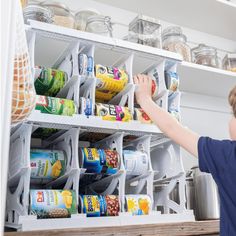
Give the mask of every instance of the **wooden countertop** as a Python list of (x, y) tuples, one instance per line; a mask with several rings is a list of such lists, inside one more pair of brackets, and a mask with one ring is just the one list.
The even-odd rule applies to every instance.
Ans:
[(90, 235), (103, 236), (149, 236), (153, 235), (158, 236), (173, 236), (208, 235), (219, 235), (219, 220), (213, 220), (211, 221), (205, 221), (187, 222), (179, 223), (157, 224), (152, 224), (129, 226), (111, 227), (99, 228), (101, 227), (93, 228), (72, 229), (58, 230), (35, 231), (21, 232), (7, 232), (3, 235), (8, 236), (86, 236)]

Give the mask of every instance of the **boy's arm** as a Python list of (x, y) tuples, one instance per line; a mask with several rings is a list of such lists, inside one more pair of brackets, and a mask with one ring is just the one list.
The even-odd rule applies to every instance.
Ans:
[(138, 75), (134, 77), (134, 82), (138, 87), (136, 93), (136, 99), (142, 108), (147, 114), (154, 123), (158, 126), (161, 131), (171, 139), (181, 146), (196, 157), (198, 157), (198, 146), (197, 148), (198, 143), (199, 135), (184, 127), (174, 118), (167, 112), (154, 103), (151, 97), (151, 87), (152, 83), (151, 78), (145, 75)]

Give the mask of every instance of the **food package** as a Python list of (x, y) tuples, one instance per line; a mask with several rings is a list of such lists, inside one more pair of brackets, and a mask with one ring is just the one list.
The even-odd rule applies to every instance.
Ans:
[(135, 120), (137, 120), (141, 122), (142, 123), (149, 124), (153, 123), (151, 119), (149, 117), (144, 111), (143, 109), (139, 108), (135, 108), (135, 114), (134, 112), (135, 116)]
[(181, 120), (180, 109), (180, 99), (181, 93), (179, 92), (175, 92), (171, 94), (168, 98), (168, 112), (179, 121)]
[(98, 103), (95, 105), (96, 115), (102, 117), (103, 120), (114, 121), (120, 121), (127, 122), (133, 120), (133, 118), (131, 112), (128, 107), (123, 107), (115, 105), (105, 104)]
[(176, 72), (166, 71), (165, 72), (165, 78), (166, 86), (169, 91), (174, 92), (178, 91), (179, 87), (179, 77), (177, 73)]

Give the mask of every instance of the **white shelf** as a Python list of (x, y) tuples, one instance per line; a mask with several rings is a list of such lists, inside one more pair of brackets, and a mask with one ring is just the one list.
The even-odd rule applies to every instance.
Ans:
[(186, 62), (182, 62), (177, 68), (177, 72), (179, 73), (180, 79), (180, 90), (186, 92), (202, 94), (206, 95), (226, 98), (231, 88), (235, 87), (236, 81), (236, 73), (220, 69), (210, 67)]
[(101, 119), (100, 117), (92, 116), (87, 117), (83, 115), (66, 116), (46, 114), (39, 111), (33, 111), (27, 120), (28, 123), (33, 123), (42, 127), (50, 128), (67, 129), (75, 127), (80, 127), (87, 130), (94, 132), (109, 133), (113, 133), (116, 131), (124, 131), (129, 134), (140, 136), (146, 134), (150, 134), (159, 135), (163, 136), (162, 132), (158, 128), (157, 126), (150, 124), (143, 124), (138, 121), (123, 122), (115, 121), (106, 121)]

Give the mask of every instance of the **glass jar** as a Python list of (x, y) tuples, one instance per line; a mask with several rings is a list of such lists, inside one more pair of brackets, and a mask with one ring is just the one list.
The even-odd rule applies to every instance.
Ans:
[(236, 53), (229, 53), (228, 55), (227, 53), (223, 60), (222, 65), (223, 63), (223, 69), (228, 70), (234, 72), (236, 72)]
[(219, 66), (218, 60), (217, 51), (215, 48), (208, 46), (204, 44), (199, 44), (198, 46), (192, 49), (193, 62), (197, 64), (199, 64), (212, 67), (218, 68)]
[(99, 15), (100, 13), (98, 11), (91, 9), (84, 9), (86, 10), (81, 10), (76, 13), (75, 16), (75, 28), (79, 30), (85, 31), (88, 18), (95, 15)]
[(53, 12), (49, 9), (45, 7), (43, 7), (38, 4), (28, 4), (23, 10), (24, 22), (27, 23), (28, 23), (28, 20), (34, 20), (49, 23), (53, 23)]
[(138, 43), (144, 45), (150, 46), (158, 48), (161, 48), (161, 26), (160, 21), (154, 18), (149, 17), (139, 14), (129, 25), (129, 31), (128, 40), (132, 42)]
[(162, 48), (166, 50), (174, 52), (179, 54), (182, 55), (183, 59), (184, 60), (190, 62), (191, 60), (191, 50), (189, 46), (187, 44), (187, 38), (183, 33), (181, 28), (177, 26), (170, 26), (163, 30), (162, 37)]
[(112, 33), (113, 29), (112, 30), (111, 18), (108, 16), (96, 15), (88, 18), (86, 26), (86, 31), (89, 32), (95, 33), (100, 35), (112, 37)]
[(45, 6), (52, 10), (54, 14), (53, 18), (54, 22), (54, 24), (59, 25), (64, 27), (73, 28), (75, 23), (74, 16), (68, 7), (64, 4), (56, 2), (47, 1), (42, 3), (42, 6)]

